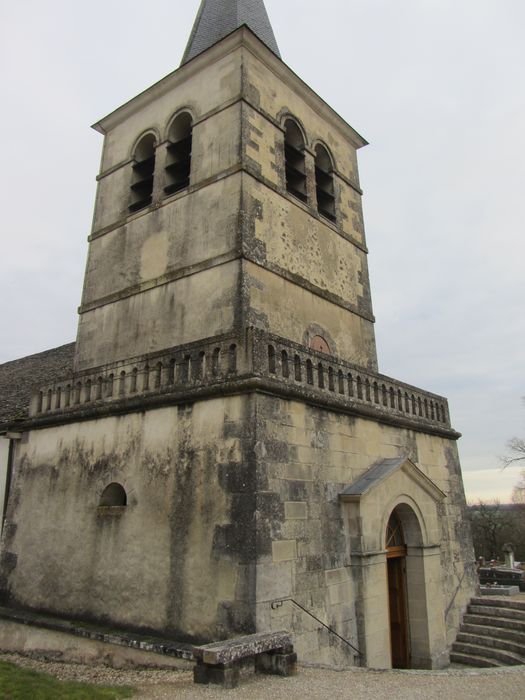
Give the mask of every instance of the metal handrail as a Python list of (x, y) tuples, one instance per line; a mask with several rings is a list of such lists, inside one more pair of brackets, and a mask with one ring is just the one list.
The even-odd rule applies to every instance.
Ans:
[(364, 655), (350, 642), (343, 637), (308, 610), (292, 598), (284, 598), (271, 602), (271, 608), (274, 610), (282, 606), (283, 602), (290, 602), (315, 620), (331, 633), (351, 648), (361, 657)]

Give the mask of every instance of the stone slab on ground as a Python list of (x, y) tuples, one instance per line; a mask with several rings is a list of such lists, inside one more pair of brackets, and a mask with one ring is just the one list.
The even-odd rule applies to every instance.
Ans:
[(286, 631), (248, 635), (206, 645), (193, 647), (193, 653), (195, 658), (201, 660), (207, 664), (227, 664), (249, 656), (253, 656), (276, 649), (292, 646), (291, 635)]

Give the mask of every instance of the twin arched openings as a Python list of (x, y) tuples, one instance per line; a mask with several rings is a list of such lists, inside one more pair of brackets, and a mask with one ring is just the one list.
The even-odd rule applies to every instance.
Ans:
[[(167, 151), (166, 155), (164, 195), (168, 196), (188, 187), (190, 183), (193, 121), (189, 113), (183, 112), (174, 119), (168, 133)], [(136, 212), (152, 204), (154, 183), (157, 146), (155, 134), (149, 133), (141, 138), (134, 150), (133, 156), (130, 212)]]
[[(305, 154), (306, 144), (301, 130), (296, 122), (289, 117), (284, 123), (285, 135), (285, 172), (286, 188), (289, 193), (306, 203), (308, 199)], [(332, 160), (328, 151), (322, 144), (317, 144), (315, 151), (315, 176), (317, 209), (320, 214), (332, 221), (336, 221), (335, 200), (335, 195)]]
[[(164, 195), (168, 196), (188, 187), (190, 183), (193, 121), (189, 112), (182, 112), (173, 121), (168, 133), (167, 154), (166, 152)], [(130, 212), (134, 213), (151, 205), (153, 198), (157, 145), (157, 141), (154, 133), (147, 133), (140, 139), (133, 153)], [(302, 131), (293, 119), (289, 118), (285, 121), (285, 172), (286, 188), (289, 193), (304, 202), (308, 203), (307, 176), (305, 158), (305, 150), (306, 146)], [(332, 221), (336, 221), (335, 195), (332, 160), (328, 151), (322, 144), (317, 144), (315, 151), (315, 177), (317, 210), (322, 215)]]

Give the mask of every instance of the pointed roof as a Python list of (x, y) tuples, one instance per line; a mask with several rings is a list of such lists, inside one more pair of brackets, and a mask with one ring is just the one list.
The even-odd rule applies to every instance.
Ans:
[(181, 64), (183, 65), (243, 25), (247, 25), (252, 32), (271, 50), (280, 58), (280, 54), (263, 0), (202, 0)]
[(415, 482), (437, 501), (446, 498), (446, 494), (421, 470), (406, 455), (399, 458), (382, 459), (378, 461), (352, 484), (345, 488), (343, 492), (339, 494), (340, 500), (348, 502), (358, 502), (377, 486), (399, 470), (403, 471), (411, 480)]

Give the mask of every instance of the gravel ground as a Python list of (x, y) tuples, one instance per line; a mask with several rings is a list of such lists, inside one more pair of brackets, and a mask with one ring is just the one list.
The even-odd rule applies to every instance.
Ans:
[(484, 670), (452, 670), (439, 672), (403, 671), (374, 671), (358, 669), (341, 672), (300, 667), (297, 677), (283, 679), (266, 676), (247, 676), (237, 689), (228, 691), (212, 686), (194, 686), (192, 672), (153, 670), (117, 670), (100, 666), (96, 667), (36, 660), (13, 654), (0, 654), (0, 658), (34, 670), (45, 672), (61, 679), (112, 685), (129, 685), (137, 689), (136, 700), (173, 700), (200, 699), (255, 700), (297, 700), (306, 698), (362, 700), (382, 699), (395, 700), (477, 700), (523, 700), (525, 696), (525, 666)]

